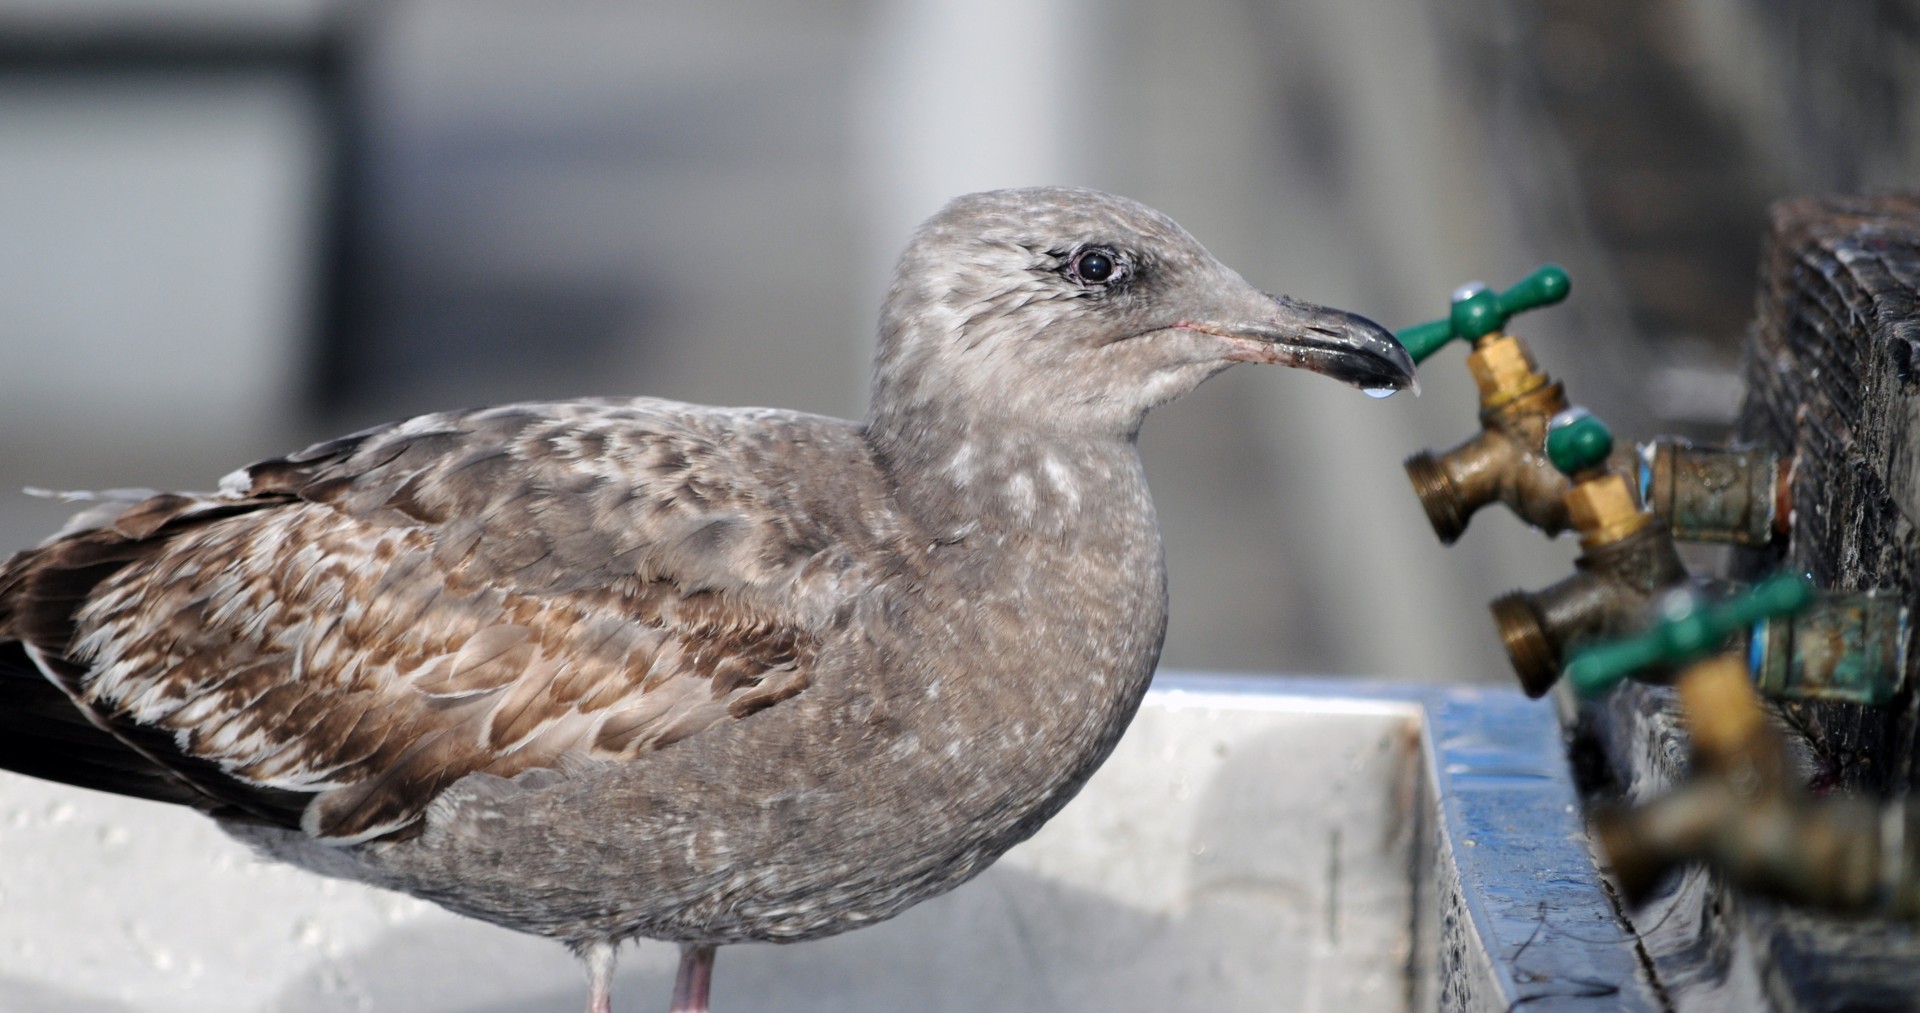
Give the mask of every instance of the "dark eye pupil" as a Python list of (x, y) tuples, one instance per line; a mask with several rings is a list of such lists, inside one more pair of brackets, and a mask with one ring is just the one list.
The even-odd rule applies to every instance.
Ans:
[(1103, 251), (1095, 250), (1082, 253), (1075, 262), (1075, 273), (1084, 281), (1097, 284), (1109, 280), (1114, 273), (1115, 265), (1112, 257)]

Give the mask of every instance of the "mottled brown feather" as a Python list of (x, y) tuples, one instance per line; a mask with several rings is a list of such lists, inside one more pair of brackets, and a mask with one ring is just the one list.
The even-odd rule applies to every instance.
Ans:
[[(776, 492), (740, 482), (765, 447), (664, 402), (519, 406), (429, 417), (333, 441), (243, 470), (216, 496), (161, 494), (129, 506), (107, 525), (68, 534), (0, 567), (0, 633), (66, 662), (76, 681), (69, 689), (99, 722), (164, 744), (147, 762), (214, 801), (261, 790), (307, 798), (302, 826), (324, 839), (358, 840), (406, 829), (447, 785), (479, 770), (502, 776), (658, 749), (801, 693), (827, 618), (783, 613), (796, 581), (831, 579), (852, 564), (824, 558), (846, 533), (807, 529), (807, 518), (761, 509)], [(788, 417), (766, 411), (739, 421), (778, 429)]]

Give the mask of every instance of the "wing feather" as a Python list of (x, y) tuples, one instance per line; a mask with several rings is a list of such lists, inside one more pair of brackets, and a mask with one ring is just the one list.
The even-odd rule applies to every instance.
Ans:
[(0, 641), (19, 640), (94, 730), (74, 746), (75, 780), (112, 788), (101, 756), (114, 757), (128, 772), (117, 779), (173, 802), (186, 789), (205, 807), (300, 825), (318, 837), (345, 842), (410, 832), (446, 786), (477, 772), (508, 779), (530, 770), (565, 770), (665, 747), (788, 700), (811, 685), (817, 653), (862, 585), (858, 548), (891, 538), (879, 493), (852, 479), (814, 501), (792, 502), (796, 472), (863, 460), (864, 446), (846, 423), (769, 411), (731, 412), (638, 401), (518, 406), (421, 418), (333, 441), (229, 475), (218, 496), (156, 495), (94, 519), (0, 567)]

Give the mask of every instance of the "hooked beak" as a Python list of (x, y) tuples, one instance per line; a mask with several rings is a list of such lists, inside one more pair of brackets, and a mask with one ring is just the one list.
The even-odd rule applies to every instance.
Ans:
[(1185, 321), (1176, 326), (1220, 337), (1230, 344), (1229, 360), (1266, 363), (1309, 369), (1359, 388), (1386, 391), (1416, 388), (1413, 360), (1392, 333), (1367, 318), (1348, 312), (1281, 297), (1263, 296), (1264, 305), (1244, 319), (1229, 322)]

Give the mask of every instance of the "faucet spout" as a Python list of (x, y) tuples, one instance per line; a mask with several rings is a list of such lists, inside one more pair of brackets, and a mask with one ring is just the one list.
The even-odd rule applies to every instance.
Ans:
[(1489, 603), (1495, 625), (1523, 688), (1530, 697), (1540, 698), (1556, 683), (1566, 660), (1580, 647), (1637, 630), (1645, 622), (1657, 597), (1688, 582), (1688, 573), (1663, 525), (1655, 520), (1619, 540), (1587, 550), (1575, 561), (1576, 573), (1539, 591), (1514, 591)]
[(1567, 406), (1562, 386), (1553, 382), (1528, 391), (1518, 398), (1481, 411), (1481, 431), (1459, 445), (1441, 454), (1425, 449), (1409, 457), (1403, 465), (1438, 538), (1448, 545), (1460, 538), (1473, 514), (1493, 502), (1503, 503), (1520, 518), (1552, 537), (1568, 529), (1569, 521), (1562, 498), (1569, 485), (1541, 451), (1548, 421)]

